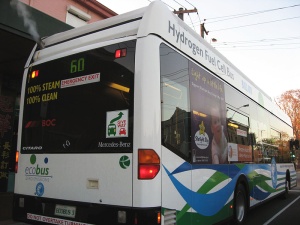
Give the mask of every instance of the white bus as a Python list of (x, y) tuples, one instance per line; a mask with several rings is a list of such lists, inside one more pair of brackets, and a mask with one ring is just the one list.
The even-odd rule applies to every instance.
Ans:
[(195, 224), (213, 224), (232, 218), (238, 223), (242, 223), (248, 209), (276, 196), (287, 194), (289, 189), (296, 185), (296, 174), (287, 140), (293, 136), (290, 119), (274, 106), (270, 98), (248, 78), (175, 15), (162, 3), (157, 1), (144, 8), (45, 38), (43, 49), (34, 48), (25, 67), (22, 90), (18, 145), (18, 159), (15, 183), (14, 218), (20, 221), (68, 225), (81, 224), (133, 224), (137, 225), (172, 224), (182, 225)]

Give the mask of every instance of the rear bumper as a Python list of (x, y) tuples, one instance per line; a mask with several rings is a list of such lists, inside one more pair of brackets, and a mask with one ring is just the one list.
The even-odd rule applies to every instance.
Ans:
[[(105, 205), (62, 200), (14, 194), (13, 215), (14, 220), (30, 223), (55, 224), (70, 225), (100, 224), (111, 225), (141, 225), (139, 224), (148, 225), (159, 225), (160, 223), (157, 219), (158, 215), (161, 211), (161, 207), (147, 208), (140, 208), (116, 206)], [(75, 208), (76, 212), (74, 217), (66, 216), (61, 216), (55, 215), (55, 211), (56, 205), (63, 205), (63, 206)]]

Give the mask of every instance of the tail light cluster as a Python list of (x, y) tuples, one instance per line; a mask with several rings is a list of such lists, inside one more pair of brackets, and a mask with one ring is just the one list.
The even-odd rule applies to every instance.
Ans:
[(18, 171), (18, 167), (19, 157), (19, 151), (16, 151), (15, 162), (15, 173), (19, 172)]
[(156, 152), (154, 150), (150, 149), (139, 149), (138, 152), (138, 179), (145, 179), (145, 180), (149, 179), (153, 179), (159, 173), (160, 169), (160, 158)]
[(115, 52), (115, 56), (116, 60), (118, 58), (126, 57), (127, 53), (127, 49), (125, 48), (121, 49), (117, 49)]

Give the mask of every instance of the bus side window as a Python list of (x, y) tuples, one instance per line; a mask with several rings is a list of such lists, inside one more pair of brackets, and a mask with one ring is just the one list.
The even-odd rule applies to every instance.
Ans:
[(162, 145), (169, 149), (186, 160), (190, 160), (190, 153), (191, 149), (190, 136), (191, 131), (190, 124), (189, 88), (188, 60), (180, 54), (164, 44), (161, 44), (160, 49), (161, 83), (161, 133)]

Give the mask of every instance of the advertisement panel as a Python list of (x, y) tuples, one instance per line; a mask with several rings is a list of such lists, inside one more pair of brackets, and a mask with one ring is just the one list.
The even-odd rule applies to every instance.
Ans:
[(236, 161), (243, 162), (251, 162), (252, 160), (252, 150), (251, 146), (244, 145), (232, 143), (228, 143), (228, 160), (231, 162), (238, 162)]
[(226, 109), (224, 89), (224, 83), (220, 80), (212, 75), (207, 71), (193, 63), (189, 61), (190, 88), (191, 104), (191, 126), (192, 136), (191, 140), (193, 153), (193, 162), (200, 163), (211, 163), (216, 164), (223, 163), (228, 163), (228, 149), (226, 123)]

